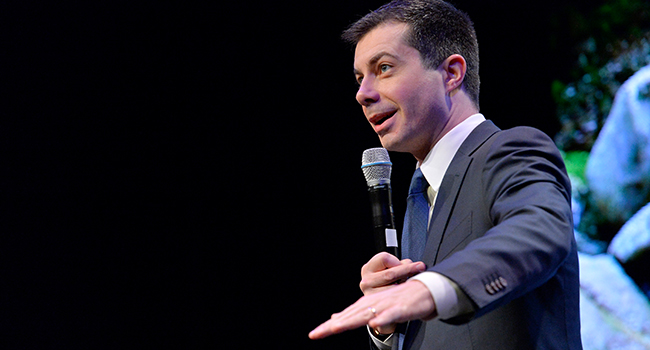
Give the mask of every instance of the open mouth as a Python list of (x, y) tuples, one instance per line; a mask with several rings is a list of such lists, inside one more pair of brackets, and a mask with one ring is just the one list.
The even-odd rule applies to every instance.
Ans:
[(380, 125), (390, 118), (394, 116), (396, 112), (397, 111), (393, 112), (392, 112), (382, 117), (375, 122), (375, 125)]

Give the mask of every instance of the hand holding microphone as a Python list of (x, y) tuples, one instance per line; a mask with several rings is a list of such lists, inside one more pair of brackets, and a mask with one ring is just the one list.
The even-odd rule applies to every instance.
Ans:
[(401, 283), (410, 277), (424, 271), (426, 267), (423, 262), (413, 262), (408, 259), (400, 260), (400, 251), (393, 213), (390, 182), (391, 164), (387, 150), (383, 148), (374, 148), (364, 151), (362, 159), (362, 169), (367, 182), (373, 216), (374, 240), (378, 253), (362, 267), (360, 287), (365, 296), (341, 312), (333, 314), (330, 319), (313, 330), (308, 336), (312, 339), (319, 339), (348, 330), (367, 325), (371, 327), (376, 334), (389, 334), (395, 331), (398, 323), (420, 318), (429, 315), (435, 306), (428, 288), (419, 281), (409, 281)]
[[(425, 264), (421, 262), (415, 263), (408, 259), (400, 261), (400, 250), (394, 220), (390, 179), (392, 167), (388, 152), (385, 148), (372, 148), (364, 151), (362, 157), (362, 170), (368, 186), (372, 212), (375, 248), (379, 252), (371, 260), (362, 267), (360, 287), (366, 297), (386, 290), (425, 270)], [(375, 328), (376, 334), (389, 334), (395, 331), (396, 325), (395, 323)]]

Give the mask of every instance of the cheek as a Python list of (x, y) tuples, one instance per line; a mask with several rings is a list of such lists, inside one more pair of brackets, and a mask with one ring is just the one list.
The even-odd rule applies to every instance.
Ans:
[(416, 91), (412, 91), (407, 95), (406, 95), (404, 100), (405, 102), (404, 106), (406, 119), (405, 121), (409, 124), (420, 124), (429, 118), (432, 100), (429, 99), (427, 95), (424, 95), (420, 92)]
[(434, 135), (438, 133), (440, 128), (445, 124), (446, 117), (444, 95), (441, 99), (434, 95), (424, 95), (415, 93), (413, 96), (420, 96), (420, 98), (411, 98), (407, 104), (408, 108), (405, 112), (404, 124), (402, 130), (402, 134), (406, 137), (411, 138), (420, 142), (425, 139), (429, 139)]

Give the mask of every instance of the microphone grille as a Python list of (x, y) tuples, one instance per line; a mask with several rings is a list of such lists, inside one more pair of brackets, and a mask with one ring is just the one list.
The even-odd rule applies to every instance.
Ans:
[(389, 183), (392, 169), (392, 164), (389, 157), (388, 152), (385, 148), (377, 147), (379, 148), (371, 148), (364, 151), (362, 157), (362, 165), (361, 167), (368, 186), (376, 185), (382, 183)]

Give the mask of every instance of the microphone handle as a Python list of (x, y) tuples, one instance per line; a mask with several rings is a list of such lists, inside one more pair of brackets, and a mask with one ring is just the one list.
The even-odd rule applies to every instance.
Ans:
[(392, 197), (390, 183), (385, 183), (372, 186), (368, 188), (370, 198), (372, 213), (374, 231), (373, 233), (375, 245), (377, 251), (385, 251), (395, 256), (400, 260), (400, 250), (394, 220), (392, 201)]

